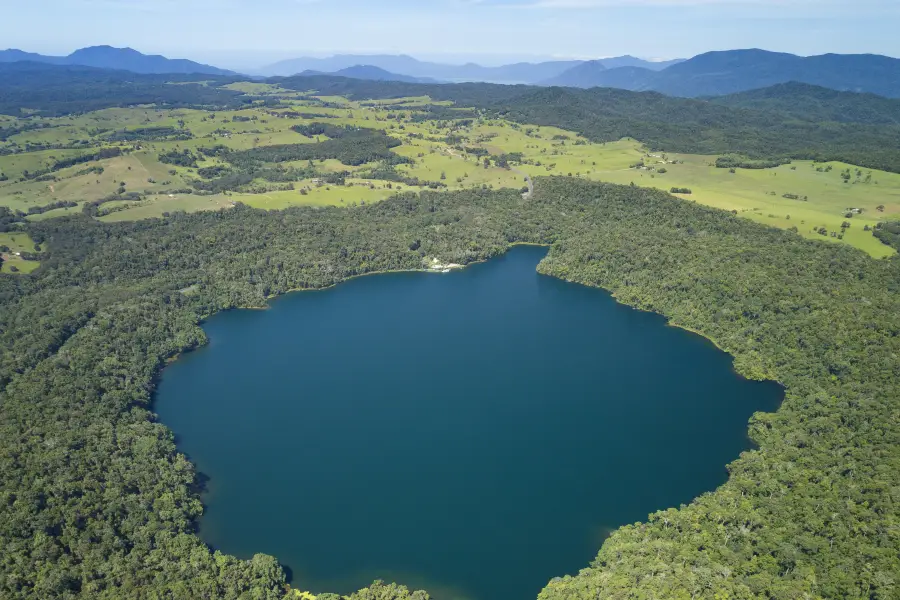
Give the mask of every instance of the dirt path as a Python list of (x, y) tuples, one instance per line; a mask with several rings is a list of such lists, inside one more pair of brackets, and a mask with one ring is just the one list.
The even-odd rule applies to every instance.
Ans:
[(513, 167), (509, 167), (511, 171), (523, 176), (524, 177), (528, 187), (528, 191), (522, 194), (522, 198), (526, 200), (530, 199), (534, 193), (534, 186), (532, 178), (528, 174), (521, 170)]

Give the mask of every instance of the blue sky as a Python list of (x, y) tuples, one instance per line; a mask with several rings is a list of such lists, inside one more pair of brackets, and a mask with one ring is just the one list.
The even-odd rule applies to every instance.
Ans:
[(456, 62), (470, 59), (491, 64), (517, 59), (590, 58), (629, 54), (649, 58), (687, 57), (709, 50), (755, 47), (803, 54), (872, 52), (900, 57), (900, 1), (896, 0), (533, 0), (33, 0), (28, 2), (0, 0), (3, 17), (0, 21), (0, 46), (61, 55), (86, 45), (104, 44), (133, 47), (141, 51), (195, 59), (227, 66), (247, 68), (287, 57), (336, 53), (405, 53), (418, 57)]

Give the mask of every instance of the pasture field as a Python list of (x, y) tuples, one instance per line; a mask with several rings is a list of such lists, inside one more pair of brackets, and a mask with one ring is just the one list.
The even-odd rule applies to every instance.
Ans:
[[(900, 175), (835, 163), (798, 162), (769, 169), (717, 169), (715, 156), (650, 153), (637, 141), (628, 139), (598, 145), (570, 131), (490, 118), (423, 97), (357, 102), (341, 97), (287, 91), (270, 84), (243, 82), (226, 87), (257, 97), (268, 97), (241, 110), (217, 111), (144, 107), (107, 109), (76, 116), (20, 120), (41, 127), (12, 135), (0, 145), (0, 205), (29, 214), (28, 220), (47, 219), (91, 209), (97, 218), (111, 222), (156, 217), (175, 211), (217, 210), (242, 202), (262, 209), (279, 209), (294, 205), (347, 206), (382, 200), (396, 192), (441, 189), (525, 187), (524, 173), (533, 177), (560, 175), (664, 189), (690, 188), (681, 198), (726, 210), (762, 223), (795, 231), (804, 237), (852, 245), (878, 258), (894, 252), (875, 238), (870, 231), (882, 219), (900, 217)], [(379, 161), (351, 165), (333, 157), (256, 164), (270, 173), (226, 188), (204, 186), (219, 175), (209, 175), (209, 167), (219, 167), (218, 174), (240, 171), (227, 154), (280, 145), (316, 144), (330, 140), (326, 135), (303, 136), (290, 128), (314, 123), (380, 131), (401, 142), (390, 151), (399, 158), (392, 167)], [(111, 148), (117, 155), (68, 165), (73, 159)], [(272, 171), (298, 173), (292, 180), (272, 179)], [(167, 157), (186, 152), (192, 159), (176, 165)], [(77, 205), (52, 209), (55, 202)], [(17, 120), (4, 118), (7, 128)], [(330, 174), (340, 179), (322, 182)], [(224, 146), (225, 152), (208, 152)]]
[[(715, 157), (670, 154), (663, 167), (661, 155), (648, 157), (645, 164), (653, 163), (666, 170), (664, 174), (646, 170), (613, 171), (591, 175), (600, 179), (616, 183), (655, 187), (660, 189), (689, 188), (692, 194), (676, 194), (683, 198), (714, 207), (737, 212), (740, 216), (785, 229), (796, 227), (799, 234), (812, 239), (848, 243), (876, 257), (890, 256), (894, 251), (872, 235), (871, 230), (883, 219), (900, 218), (900, 174), (868, 170), (837, 162), (819, 163), (800, 161), (770, 169), (735, 169), (734, 173), (711, 165)], [(849, 169), (850, 177), (846, 182), (842, 174)]]
[(2, 258), (2, 265), (0, 265), (0, 272), (5, 273), (20, 273), (27, 274), (34, 270), (40, 266), (40, 262), (33, 260), (25, 260), (15, 254), (24, 252), (31, 253), (35, 253), (35, 246), (34, 242), (27, 234), (20, 232), (6, 232), (0, 234), (0, 258)]

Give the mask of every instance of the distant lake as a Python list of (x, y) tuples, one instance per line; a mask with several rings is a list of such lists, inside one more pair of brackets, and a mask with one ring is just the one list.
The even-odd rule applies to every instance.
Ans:
[(380, 578), (426, 589), (440, 600), (531, 600), (550, 579), (587, 567), (611, 529), (644, 519), (652, 512), (684, 503), (726, 481), (726, 465), (748, 447), (747, 420), (754, 411), (775, 411), (783, 395), (779, 385), (744, 380), (734, 373), (730, 357), (699, 336), (666, 325), (664, 318), (617, 304), (608, 293), (537, 274), (535, 268), (547, 249), (518, 246), (502, 257), (449, 274), (400, 273), (357, 278), (329, 290), (294, 293), (274, 300), (268, 311), (240, 310), (217, 314), (204, 325), (211, 344), (178, 360), (164, 371), (154, 405), (161, 421), (175, 431), (179, 446), (209, 478), (199, 535), (215, 548), (246, 559), (259, 552), (273, 555), (292, 571), (294, 588), (348, 593)]

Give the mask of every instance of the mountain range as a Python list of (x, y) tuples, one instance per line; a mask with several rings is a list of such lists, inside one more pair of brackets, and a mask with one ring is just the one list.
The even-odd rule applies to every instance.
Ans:
[[(337, 55), (327, 58), (299, 58), (281, 62), (259, 70), (255, 77), (327, 74), (372, 81), (394, 81), (407, 83), (480, 82), (588, 88), (603, 87), (640, 91), (656, 91), (670, 96), (693, 97), (718, 97), (790, 82), (804, 83), (840, 91), (869, 93), (892, 98), (900, 98), (900, 59), (870, 54), (845, 55), (833, 54), (805, 57), (756, 49), (708, 52), (683, 61), (652, 62), (629, 56), (586, 61), (553, 61), (534, 63), (526, 62), (490, 67), (475, 64), (453, 65), (422, 61), (406, 55)], [(122, 70), (145, 74), (201, 74), (213, 76), (236, 76), (235, 72), (187, 60), (176, 60), (156, 55), (145, 55), (132, 49), (95, 46), (75, 51), (66, 57), (48, 56), (16, 50), (0, 51), (0, 63), (25, 62)]]
[(146, 55), (130, 48), (116, 48), (109, 46), (94, 46), (77, 50), (67, 56), (50, 56), (13, 49), (0, 51), (0, 63), (31, 62), (60, 65), (86, 66), (98, 68), (124, 70), (144, 74), (153, 74), (176, 73), (183, 74), (234, 75), (234, 72), (184, 59), (171, 59), (158, 55)]
[(612, 87), (638, 91), (657, 91), (667, 95), (687, 97), (720, 96), (790, 82), (805, 83), (843, 91), (867, 92), (889, 97), (900, 97), (900, 60), (884, 56), (868, 54), (850, 55), (829, 54), (805, 57), (756, 49), (709, 52), (656, 71), (636, 66), (609, 69), (590, 61), (576, 66), (552, 78), (542, 81), (542, 85), (553, 85), (588, 88), (593, 87)]
[[(328, 58), (314, 58), (308, 57), (286, 60), (265, 67), (252, 74), (263, 76), (289, 76), (307, 71), (331, 73), (359, 65), (374, 66), (389, 72), (419, 78), (426, 78), (450, 82), (484, 82), (510, 84), (534, 84), (557, 76), (586, 62), (575, 60), (553, 61), (534, 63), (523, 62), (493, 67), (487, 67), (472, 63), (456, 65), (422, 61), (406, 55), (336, 55)], [(626, 67), (639, 67), (651, 71), (664, 68), (681, 61), (652, 62), (629, 56), (589, 61), (603, 65), (607, 68)]]

